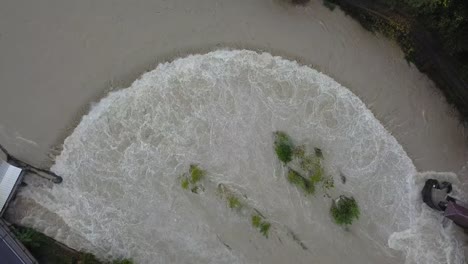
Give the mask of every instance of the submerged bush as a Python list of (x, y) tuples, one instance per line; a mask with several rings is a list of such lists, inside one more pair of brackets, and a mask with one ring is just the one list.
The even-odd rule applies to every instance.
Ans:
[(207, 173), (196, 165), (192, 164), (191, 166), (190, 164), (190, 170), (191, 180), (190, 180), (192, 184), (196, 184), (198, 182), (203, 179), (206, 174)]
[(181, 182), (181, 187), (186, 190), (189, 188), (189, 184), (190, 184), (189, 180), (187, 178), (183, 178)]
[(271, 224), (268, 222), (262, 222), (260, 225), (260, 231), (264, 236), (268, 238), (269, 232), (269, 228), (270, 230)]
[(351, 225), (353, 221), (358, 219), (360, 215), (360, 211), (358, 205), (356, 201), (353, 197), (340, 196), (338, 200), (333, 202), (331, 207), (330, 212), (334, 220), (337, 224), (342, 226)]
[(290, 183), (295, 185), (299, 188), (303, 190), (307, 194), (313, 194), (315, 191), (315, 185), (309, 180), (301, 175), (297, 172), (291, 169), (290, 169), (288, 173), (288, 174), (287, 178)]
[(324, 170), (320, 162), (315, 164), (314, 163), (314, 168), (313, 173), (310, 178), (312, 183), (315, 184), (324, 180)]
[(226, 199), (228, 200), (228, 204), (229, 208), (234, 209), (239, 209), (243, 206), (242, 205), (240, 201), (237, 197), (233, 196), (230, 196)]
[(261, 219), (262, 220), (260, 216), (258, 215), (253, 215), (252, 218), (252, 225), (257, 228), (259, 228), (261, 223)]
[(271, 225), (270, 223), (266, 221), (259, 215), (253, 215), (251, 221), (253, 226), (259, 230), (259, 232), (267, 238), (268, 238), (269, 232)]
[(189, 174), (185, 173), (181, 176), (181, 185), (182, 189), (186, 190), (190, 189), (190, 191), (194, 193), (198, 193), (200, 190), (204, 191), (204, 187), (200, 184), (199, 183), (205, 176), (206, 175), (206, 171), (202, 170), (198, 165), (191, 164), (193, 165), (190, 165)]
[(275, 146), (275, 151), (277, 155), (279, 160), (286, 164), (292, 160), (294, 146), (291, 140), (287, 134), (283, 132), (275, 132), (275, 140), (274, 144)]

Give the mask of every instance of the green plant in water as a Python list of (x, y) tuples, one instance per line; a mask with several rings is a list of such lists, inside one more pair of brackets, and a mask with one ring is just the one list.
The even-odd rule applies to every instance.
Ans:
[(260, 233), (261, 233), (267, 238), (268, 238), (269, 232), (271, 225), (270, 223), (262, 219), (263, 218), (259, 215), (253, 215), (252, 218), (252, 224), (255, 228), (259, 229)]
[(288, 174), (287, 178), (290, 183), (295, 185), (299, 188), (306, 192), (306, 194), (313, 194), (315, 191), (315, 187), (313, 183), (301, 175), (297, 172), (291, 169), (290, 169), (288, 173)]
[(292, 159), (294, 146), (291, 140), (287, 134), (283, 132), (275, 132), (275, 140), (274, 144), (275, 146), (275, 151), (277, 155), (279, 160), (286, 164), (290, 162)]
[(259, 228), (261, 224), (262, 218), (258, 215), (253, 215), (252, 218), (251, 223), (252, 221), (252, 224), (254, 227)]
[(264, 236), (268, 238), (269, 232), (269, 228), (270, 230), (271, 224), (268, 222), (262, 222), (260, 225), (260, 231)]
[(203, 185), (199, 184), (200, 181), (205, 177), (206, 173), (207, 172), (203, 170), (196, 165), (192, 164), (191, 166), (190, 164), (189, 174), (185, 173), (181, 176), (181, 185), (182, 189), (187, 190), (191, 189), (189, 190), (193, 193), (199, 193), (200, 190), (204, 191)]
[(340, 196), (338, 200), (333, 202), (331, 207), (330, 212), (335, 222), (339, 225), (346, 226), (351, 225), (353, 221), (358, 219), (360, 215), (360, 211), (358, 205), (356, 201), (353, 197)]
[(314, 184), (318, 183), (319, 182), (323, 181), (324, 177), (324, 170), (322, 165), (321, 164), (320, 160), (318, 160), (314, 165), (313, 173), (310, 178), (311, 182)]
[(190, 175), (191, 179), (190, 180), (192, 184), (196, 184), (198, 182), (203, 179), (206, 174), (207, 173), (196, 165), (192, 164), (191, 166), (190, 164)]
[(181, 182), (181, 187), (186, 190), (189, 188), (189, 184), (190, 184), (188, 179), (187, 178), (183, 178)]
[(243, 206), (242, 205), (240, 201), (237, 197), (231, 196), (230, 196), (226, 199), (228, 200), (228, 204), (229, 208), (234, 209), (239, 209)]

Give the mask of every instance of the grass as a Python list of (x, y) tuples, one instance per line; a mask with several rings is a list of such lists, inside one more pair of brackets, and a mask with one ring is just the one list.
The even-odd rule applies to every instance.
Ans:
[(330, 211), (332, 217), (337, 224), (343, 226), (352, 225), (353, 221), (359, 219), (360, 211), (358, 205), (356, 201), (353, 197), (340, 196), (338, 200), (333, 202)]
[(285, 164), (289, 163), (292, 159), (294, 146), (291, 140), (287, 134), (283, 132), (279, 131), (275, 132), (275, 139), (274, 143), (275, 147), (275, 151), (277, 155), (279, 160), (283, 162)]
[(306, 194), (313, 194), (315, 191), (315, 185), (309, 180), (301, 175), (297, 172), (291, 169), (290, 169), (287, 176), (288, 181), (292, 184), (303, 190)]
[(314, 184), (321, 182), (324, 180), (324, 171), (323, 166), (322, 166), (320, 161), (317, 161), (313, 166), (314, 167), (313, 172), (313, 173), (310, 178), (311, 182)]
[(198, 165), (193, 164), (191, 165), (190, 166), (190, 180), (192, 184), (195, 184), (202, 180), (205, 177), (206, 173), (205, 171), (198, 167)]
[(242, 208), (242, 204), (238, 198), (233, 196), (229, 196), (227, 199), (229, 208), (234, 209), (238, 209)]
[(204, 190), (203, 186), (199, 184), (203, 179), (206, 175), (206, 171), (202, 169), (197, 165), (191, 163), (190, 167), (188, 177), (186, 172), (181, 177), (181, 185), (182, 189), (187, 190), (191, 189), (189, 190), (193, 193), (199, 193), (200, 190)]
[(187, 178), (183, 178), (181, 182), (181, 187), (186, 190), (189, 188), (190, 183), (188, 179)]
[(268, 222), (262, 219), (263, 218), (259, 215), (253, 215), (251, 221), (253, 226), (259, 230), (259, 232), (267, 238), (268, 238), (269, 234), (269, 231), (271, 227), (271, 223)]
[(267, 238), (268, 238), (269, 232), (269, 228), (270, 230), (271, 224), (268, 222), (262, 222), (260, 225), (260, 233), (261, 233)]
[(262, 218), (258, 215), (253, 215), (252, 218), (252, 225), (257, 228), (259, 228), (261, 224), (262, 220)]
[(41, 233), (34, 230), (35, 229), (19, 226), (14, 226), (13, 232), (18, 239), (30, 252), (36, 259), (40, 263), (65, 264), (77, 263), (84, 264), (133, 264), (133, 261), (129, 259), (121, 259), (110, 262), (105, 262), (101, 261), (93, 254), (85, 252), (79, 252), (69, 248), (57, 242), (53, 239)]

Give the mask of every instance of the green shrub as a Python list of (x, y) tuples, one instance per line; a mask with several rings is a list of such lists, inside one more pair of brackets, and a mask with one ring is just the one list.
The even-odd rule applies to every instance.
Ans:
[(333, 202), (331, 207), (330, 212), (334, 220), (337, 224), (342, 226), (351, 225), (353, 221), (358, 219), (360, 215), (360, 211), (358, 205), (356, 201), (353, 197), (340, 196), (338, 200)]
[(294, 146), (291, 140), (287, 134), (283, 132), (275, 132), (275, 141), (274, 143), (275, 147), (275, 151), (277, 155), (279, 160), (286, 164), (292, 160)]

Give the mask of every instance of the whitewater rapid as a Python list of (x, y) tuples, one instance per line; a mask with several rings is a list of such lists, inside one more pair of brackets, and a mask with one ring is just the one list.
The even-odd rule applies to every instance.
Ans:
[[(422, 183), (412, 162), (398, 142), (379, 122), (358, 97), (329, 77), (313, 69), (269, 54), (243, 50), (221, 50), (202, 55), (194, 55), (159, 65), (156, 69), (145, 74), (128, 88), (113, 92), (96, 104), (65, 142), (52, 170), (65, 178), (61, 185), (26, 188), (20, 194), (21, 199), (29, 199), (58, 216), (63, 226), (57, 225), (50, 234), (67, 244), (95, 253), (101, 258), (130, 257), (139, 263), (342, 263), (345, 257), (347, 263), (463, 263), (463, 255), (458, 241), (451, 236), (454, 226), (441, 227), (441, 215), (425, 209), (416, 196)], [(310, 148), (318, 147), (323, 150), (325, 170), (335, 178), (336, 192), (354, 196), (361, 207), (361, 218), (347, 230), (336, 226), (329, 217), (330, 199), (318, 193), (313, 197), (306, 197), (284, 178), (284, 169), (274, 154), (272, 133), (278, 130), (287, 132), (296, 142)], [(210, 183), (225, 185), (246, 197), (250, 204), (267, 216), (275, 226), (268, 239), (255, 231), (249, 219), (230, 210), (219, 196), (207, 192), (196, 194), (181, 189), (179, 176), (188, 170), (189, 164), (198, 164), (207, 170)], [(44, 221), (40, 214), (23, 218), (25, 224), (44, 230)], [(347, 178), (345, 183), (341, 181), (341, 174)], [(79, 243), (73, 237), (81, 238)]]

